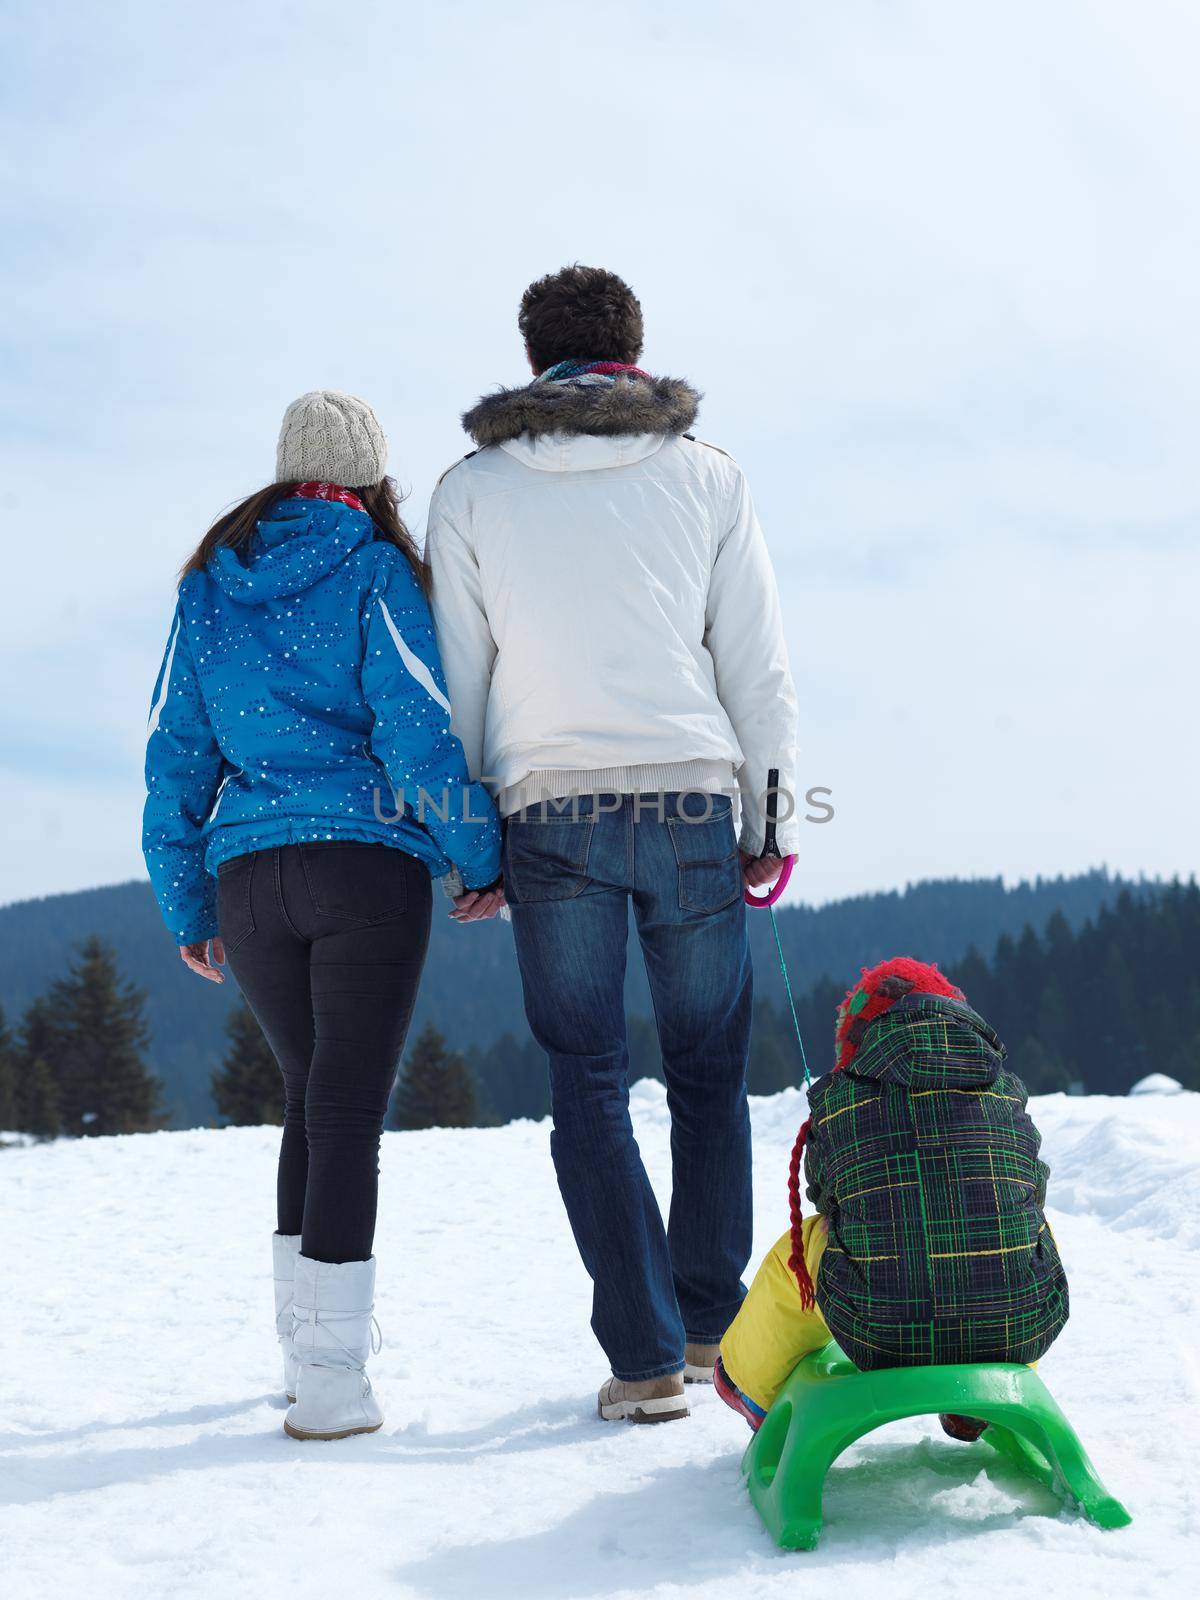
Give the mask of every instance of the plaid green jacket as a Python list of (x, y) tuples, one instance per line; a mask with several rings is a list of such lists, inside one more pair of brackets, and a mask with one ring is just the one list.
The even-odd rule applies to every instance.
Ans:
[(1020, 1080), (1004, 1069), (1005, 1049), (992, 1029), (967, 1006), (939, 997), (912, 994), (871, 1023), (850, 1065), (812, 1085), (805, 1173), (809, 1197), (828, 1221), (829, 1237), (815, 1287), (819, 1306), (834, 1337), (859, 1368), (994, 1361), (1033, 1362), (1045, 1352), (1068, 1318), (1068, 1291), (1064, 1271), (1043, 1213), (1048, 1168), (1038, 1159), (1040, 1137), (1025, 1109), (1028, 1094)]

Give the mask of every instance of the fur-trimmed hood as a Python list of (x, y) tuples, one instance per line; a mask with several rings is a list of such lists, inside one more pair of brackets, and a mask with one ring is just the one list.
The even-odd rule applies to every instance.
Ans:
[(503, 389), (484, 397), (461, 417), (463, 426), (479, 448), (507, 443), (524, 435), (573, 434), (609, 436), (641, 434), (679, 435), (689, 430), (697, 416), (701, 395), (683, 379), (618, 377), (610, 383), (590, 384), (535, 381), (523, 387)]

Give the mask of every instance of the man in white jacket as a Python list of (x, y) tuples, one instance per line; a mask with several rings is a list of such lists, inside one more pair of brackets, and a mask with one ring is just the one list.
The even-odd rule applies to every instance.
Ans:
[[(485, 398), (463, 418), (478, 447), (442, 477), (430, 508), (427, 549), (434, 579), (434, 608), (456, 732), (472, 773), (496, 788), (505, 822), (504, 878), (531, 1029), (549, 1055), (555, 1167), (575, 1238), (594, 1285), (593, 1328), (613, 1370), (598, 1399), (602, 1418), (657, 1422), (687, 1415), (684, 1379), (709, 1379), (719, 1343), (745, 1293), (740, 1277), (751, 1252), (751, 1151), (745, 1089), (752, 987), (742, 887), (771, 883), (797, 844), (795, 754), (797, 712), (772, 569), (744, 476), (730, 456), (691, 434), (700, 396), (685, 382), (641, 372), (642, 316), (636, 296), (614, 273), (574, 265), (529, 286), (518, 318), (535, 381)], [(672, 1121), (673, 1198), (665, 1230), (629, 1122), (623, 986), (630, 902), (651, 983)], [(778, 790), (778, 821), (768, 830), (769, 790)]]

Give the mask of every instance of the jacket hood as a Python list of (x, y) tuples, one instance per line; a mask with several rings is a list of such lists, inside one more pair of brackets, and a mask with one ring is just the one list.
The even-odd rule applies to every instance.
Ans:
[(693, 425), (702, 396), (683, 379), (618, 377), (611, 382), (596, 384), (536, 381), (519, 388), (502, 389), (483, 398), (462, 416), (463, 426), (479, 447), (499, 445), (526, 435), (571, 434), (601, 436), (682, 434)]
[(355, 548), (374, 539), (374, 525), (367, 513), (337, 502), (294, 498), (277, 504), (270, 518), (260, 521), (245, 558), (236, 549), (219, 548), (207, 564), (207, 573), (231, 600), (251, 606), (303, 592), (339, 566)]
[(852, 1061), (843, 1070), (855, 1078), (868, 1078), (913, 1088), (937, 1089), (958, 1088), (981, 1088), (997, 1079), (1007, 1053), (995, 1030), (968, 1006), (942, 997), (912, 992), (870, 1024)]

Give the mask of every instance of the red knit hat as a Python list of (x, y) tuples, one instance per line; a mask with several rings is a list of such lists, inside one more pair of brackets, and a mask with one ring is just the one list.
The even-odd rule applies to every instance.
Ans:
[[(851, 987), (838, 1008), (835, 1034), (836, 1056), (833, 1071), (844, 1069), (854, 1057), (869, 1024), (907, 994), (915, 992), (937, 995), (965, 1002), (965, 995), (940, 972), (936, 964), (924, 964), (906, 956), (886, 960), (871, 969), (862, 968), (860, 981)], [(815, 1306), (815, 1289), (803, 1256), (801, 1176), (804, 1149), (811, 1126), (811, 1117), (802, 1125), (793, 1149), (789, 1172), (792, 1253), (788, 1264), (796, 1278), (805, 1310)]]

